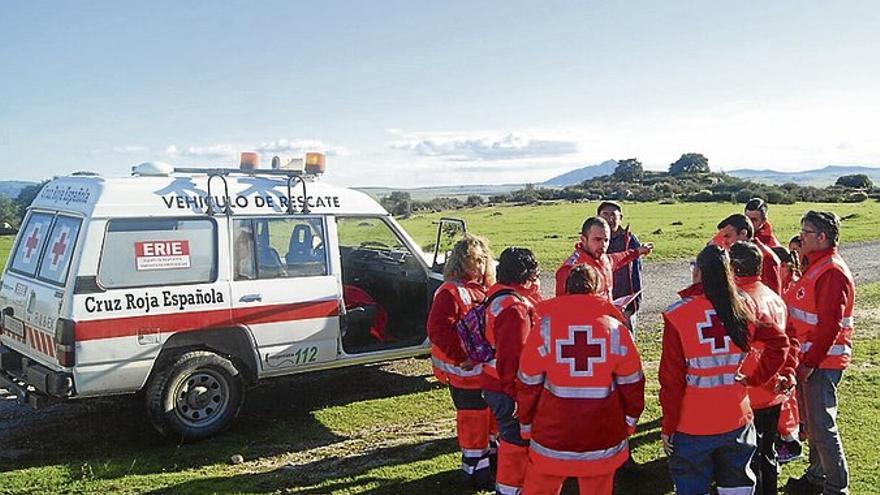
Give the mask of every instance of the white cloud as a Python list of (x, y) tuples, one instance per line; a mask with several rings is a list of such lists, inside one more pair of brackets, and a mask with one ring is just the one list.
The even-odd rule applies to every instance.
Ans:
[(112, 153), (123, 154), (138, 154), (148, 152), (149, 150), (146, 146), (136, 145), (126, 145), (122, 146), (116, 146), (111, 149)]
[(166, 147), (164, 151), (166, 155), (172, 158), (221, 160), (236, 160), (242, 151), (254, 151), (260, 154), (264, 160), (268, 160), (275, 155), (288, 155), (296, 157), (301, 156), (310, 151), (321, 152), (329, 156), (349, 156), (350, 150), (340, 146), (330, 146), (319, 140), (293, 139), (280, 139), (271, 141), (265, 141), (258, 144), (237, 143), (222, 143), (199, 146), (180, 146), (173, 144)]
[(389, 133), (405, 137), (388, 144), (390, 149), (407, 151), (418, 156), (439, 158), (444, 160), (465, 162), (478, 161), (512, 160), (557, 157), (572, 154), (578, 152), (578, 144), (573, 141), (539, 137), (516, 132), (502, 134), (481, 132), (456, 134), (450, 133), (415, 133), (407, 135), (398, 129), (387, 129)]
[(174, 157), (193, 158), (222, 159), (234, 158), (242, 150), (246, 149), (235, 145), (227, 144), (216, 144), (205, 146), (195, 146), (179, 147), (176, 145), (170, 145), (165, 149), (165, 153), (169, 156)]
[(287, 139), (279, 139), (274, 141), (264, 142), (254, 148), (254, 150), (264, 155), (275, 154), (291, 154), (297, 156), (303, 155), (307, 152), (319, 152), (324, 153), (329, 156), (348, 156), (350, 153), (346, 148), (338, 146), (330, 146), (319, 140), (295, 139), (291, 140)]

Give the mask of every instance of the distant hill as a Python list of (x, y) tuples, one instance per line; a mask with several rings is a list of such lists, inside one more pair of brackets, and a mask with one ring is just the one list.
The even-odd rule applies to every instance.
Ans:
[(562, 187), (579, 184), (586, 180), (605, 175), (609, 175), (613, 173), (618, 164), (616, 160), (608, 160), (599, 164), (582, 167), (552, 178), (540, 185), (549, 186)]
[(18, 196), (19, 192), (26, 187), (37, 184), (36, 182), (9, 180), (11, 181), (0, 181), (0, 196), (2, 196), (14, 199)]
[(876, 184), (880, 182), (880, 168), (861, 166), (836, 166), (832, 165), (819, 169), (796, 172), (781, 172), (770, 170), (742, 169), (727, 171), (727, 174), (738, 178), (760, 182), (778, 184), (793, 182), (803, 186), (809, 185), (819, 187), (823, 187), (834, 184), (838, 177), (845, 175), (858, 174), (867, 174)]

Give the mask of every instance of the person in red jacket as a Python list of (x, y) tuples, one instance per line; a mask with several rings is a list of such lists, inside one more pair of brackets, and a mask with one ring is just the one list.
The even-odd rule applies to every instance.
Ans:
[(566, 282), (566, 294), (539, 303), (536, 307), (540, 326), (529, 334), (521, 359), (517, 385), (518, 419), (530, 436), (529, 459), (523, 495), (556, 495), (567, 477), (577, 477), (581, 494), (611, 495), (614, 473), (629, 457), (628, 441), (644, 408), (644, 377), (638, 352), (623, 321), (624, 315), (605, 297), (594, 293), (599, 284), (599, 276), (591, 266), (579, 265), (571, 270)]
[(780, 270), (781, 294), (785, 294), (793, 284), (798, 280), (800, 276), (797, 254), (784, 247), (780, 246), (772, 248), (777, 257), (780, 261)]
[[(752, 493), (755, 481), (749, 465), (756, 448), (755, 427), (745, 385), (758, 387), (774, 378), (784, 363), (789, 348), (788, 339), (781, 329), (770, 322), (756, 322), (754, 309), (747, 299), (738, 294), (730, 270), (728, 253), (718, 246), (708, 245), (699, 253), (694, 270), (694, 284), (680, 293), (682, 299), (663, 312), (664, 326), (662, 352), (659, 372), (662, 419), (661, 436), (677, 495), (707, 494), (714, 480), (720, 495)], [(739, 366), (754, 342), (762, 342), (764, 349), (753, 373), (748, 375), (739, 374)]]
[(771, 248), (776, 247), (781, 245), (773, 232), (771, 224), (767, 218), (768, 204), (761, 198), (756, 197), (749, 200), (746, 204), (744, 209), (744, 213), (750, 220), (754, 227), (754, 234), (755, 238), (765, 245)]
[(481, 366), (469, 360), (463, 348), (454, 326), (473, 306), (485, 300), (487, 288), (494, 283), (494, 265), (487, 241), (479, 237), (467, 234), (454, 247), (445, 265), (444, 272), (445, 281), (435, 292), (427, 323), (428, 336), (431, 343), (431, 357), (434, 374), (442, 384), (448, 384), (456, 411), (456, 426), (458, 441), (462, 454), (461, 468), (467, 480), (476, 487), (487, 487), (492, 485), (490, 466), (490, 438), (494, 422), (492, 414), (482, 396), (480, 378)]
[(582, 264), (588, 264), (596, 270), (599, 276), (596, 294), (611, 300), (613, 287), (613, 272), (626, 265), (641, 256), (650, 254), (653, 248), (653, 244), (647, 243), (635, 249), (628, 249), (617, 253), (607, 254), (611, 236), (610, 228), (607, 222), (601, 217), (590, 217), (583, 223), (579, 241), (575, 246), (575, 251), (558, 269), (555, 275), (556, 283), (556, 296), (563, 295), (568, 274), (573, 267)]
[(750, 220), (743, 214), (733, 214), (721, 221), (717, 226), (721, 248), (729, 249), (732, 244), (738, 241), (745, 241), (754, 242), (760, 250), (763, 256), (761, 281), (777, 294), (781, 294), (781, 282), (779, 270), (780, 262), (771, 248), (765, 245), (760, 241), (755, 239), (753, 227)]
[[(778, 426), (779, 440), (776, 447), (778, 464), (783, 464), (802, 458), (803, 448), (800, 439), (801, 431), (805, 434), (806, 428), (801, 421), (797, 402), (797, 393), (793, 391), (782, 404)], [(782, 293), (784, 296), (793, 284), (800, 278), (800, 273), (797, 253), (784, 247), (780, 246), (772, 249), (780, 260), (780, 273)], [(796, 241), (799, 249), (799, 238), (795, 236)]]
[(802, 276), (785, 295), (789, 310), (789, 324), (794, 330), (800, 343), (800, 363), (798, 367), (798, 392), (802, 416), (805, 417), (810, 447), (810, 464), (802, 478), (790, 480), (790, 493), (849, 494), (849, 472), (836, 420), (837, 412), (837, 390), (844, 371), (850, 362), (853, 350), (853, 331), (854, 281), (847, 265), (836, 250), (839, 238), (840, 219), (832, 212), (808, 211), (802, 218), (799, 236), (801, 242), (800, 251), (806, 262)]
[(514, 416), (516, 391), (516, 379), (523, 344), (532, 329), (533, 321), (533, 307), (540, 299), (537, 282), (539, 275), (538, 264), (532, 251), (524, 248), (510, 247), (501, 252), (497, 269), (498, 282), (489, 289), (489, 301), (486, 313), (485, 337), (495, 350), (495, 358), (483, 364), (481, 379), (484, 398), (493, 412), (499, 429), (497, 469), (495, 487), (497, 495), (518, 495), (522, 489), (528, 457), (528, 441), (522, 438), (518, 422)]
[[(754, 420), (757, 437), (757, 451), (752, 460), (752, 468), (756, 476), (756, 495), (773, 495), (777, 493), (778, 470), (775, 444), (779, 439), (778, 430), (782, 405), (789, 399), (796, 400), (789, 395), (795, 383), (795, 369), (797, 362), (797, 344), (793, 335), (789, 335), (789, 351), (785, 365), (776, 378), (759, 387), (749, 387), (748, 392), (751, 407), (754, 413)], [(753, 243), (737, 242), (730, 247), (729, 253), (737, 287), (751, 299), (752, 306), (756, 308), (756, 318), (760, 321), (770, 321), (779, 328), (786, 329), (787, 309), (783, 299), (760, 281), (762, 258), (760, 250)], [(749, 376), (756, 370), (763, 348), (761, 342), (754, 342), (751, 350), (742, 363), (741, 372)]]

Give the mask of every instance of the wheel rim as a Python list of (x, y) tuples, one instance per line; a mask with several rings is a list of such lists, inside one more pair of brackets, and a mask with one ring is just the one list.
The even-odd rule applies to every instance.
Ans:
[(203, 428), (212, 425), (221, 418), (229, 406), (230, 388), (228, 380), (220, 373), (207, 369), (196, 371), (180, 382), (175, 391), (175, 413), (182, 422), (190, 427)]

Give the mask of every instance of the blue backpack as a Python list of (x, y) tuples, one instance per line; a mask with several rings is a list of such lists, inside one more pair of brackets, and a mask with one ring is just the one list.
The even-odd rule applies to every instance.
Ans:
[(507, 289), (496, 292), (482, 302), (475, 305), (455, 324), (455, 328), (464, 349), (469, 359), (476, 363), (484, 363), (493, 359), (495, 355), (495, 350), (485, 337), (486, 325), (486, 311), (493, 300), (504, 295), (513, 295), (520, 300), (525, 300), (513, 290)]

